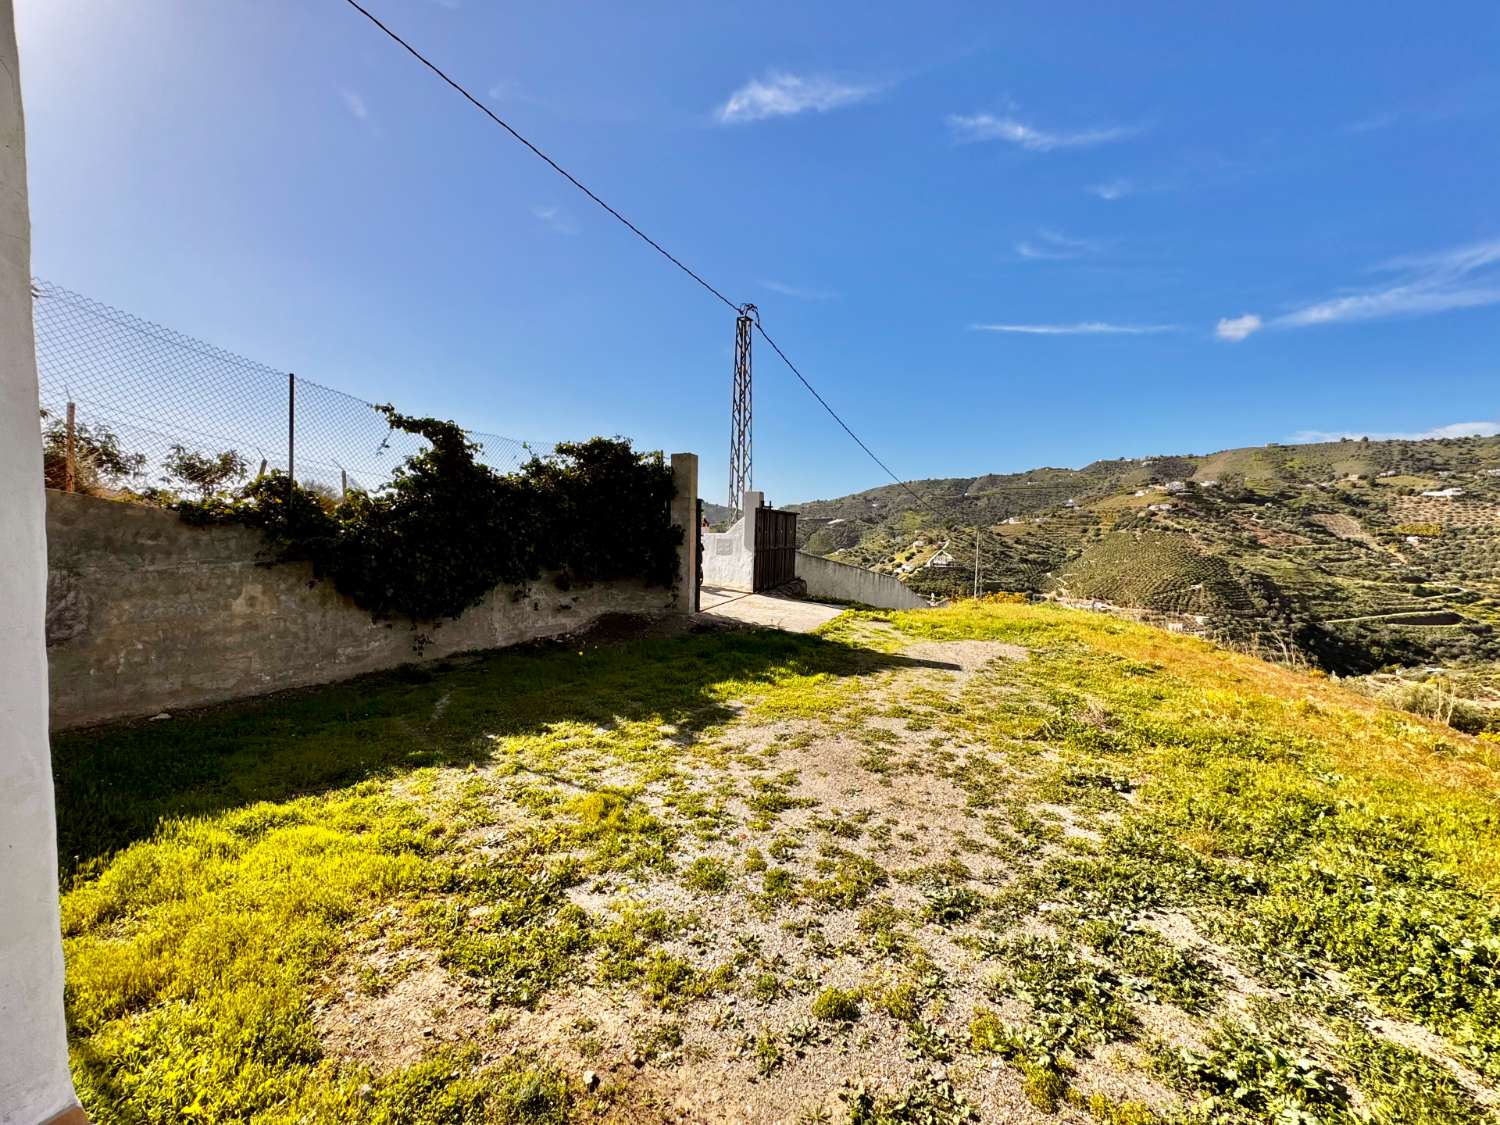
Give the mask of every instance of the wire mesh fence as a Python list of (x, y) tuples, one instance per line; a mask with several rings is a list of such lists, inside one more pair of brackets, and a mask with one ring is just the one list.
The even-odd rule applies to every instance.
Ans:
[[(230, 466), (242, 465), (241, 477), (274, 470), (292, 473), (299, 482), (337, 492), (348, 487), (377, 491), (402, 461), (425, 446), (421, 438), (391, 428), (371, 403), (167, 329), (48, 282), (34, 280), (34, 317), (44, 447), (58, 453), (72, 446), (67, 472), (105, 485), (137, 489), (182, 486), (173, 471), (187, 454), (211, 460), (231, 453)], [(513, 472), (533, 455), (546, 455), (552, 447), (470, 430), (467, 435), (480, 446), (479, 460), (502, 473)]]

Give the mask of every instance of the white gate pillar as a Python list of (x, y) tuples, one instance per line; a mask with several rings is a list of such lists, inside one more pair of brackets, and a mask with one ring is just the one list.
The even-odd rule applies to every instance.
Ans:
[(54, 802), (48, 734), (48, 689), (44, 626), (47, 571), (38, 396), (32, 319), (29, 206), (13, 0), (0, 0), (0, 1124), (29, 1125), (56, 1120), (82, 1120), (69, 1074), (63, 1004), (63, 962), (60, 938)]

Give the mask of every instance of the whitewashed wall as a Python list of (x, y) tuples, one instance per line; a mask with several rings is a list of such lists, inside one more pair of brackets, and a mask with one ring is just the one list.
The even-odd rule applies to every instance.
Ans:
[(77, 1105), (67, 1067), (53, 794), (47, 721), (47, 670), (44, 629), (47, 572), (30, 281), (30, 233), (21, 96), (12, 0), (0, 0), (0, 1123), (30, 1125), (53, 1118)]

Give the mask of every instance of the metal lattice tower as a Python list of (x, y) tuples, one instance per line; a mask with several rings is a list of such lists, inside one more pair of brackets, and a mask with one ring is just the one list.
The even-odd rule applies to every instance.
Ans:
[(740, 307), (736, 322), (736, 337), (732, 392), (731, 419), (729, 498), (730, 517), (731, 523), (742, 515), (743, 493), (753, 488), (752, 455), (752, 415), (751, 334), (757, 309), (752, 303)]

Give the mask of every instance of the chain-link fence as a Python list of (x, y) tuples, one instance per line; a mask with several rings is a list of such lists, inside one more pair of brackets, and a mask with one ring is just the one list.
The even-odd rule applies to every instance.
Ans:
[[(338, 492), (345, 488), (378, 489), (404, 459), (424, 446), (419, 437), (391, 429), (371, 403), (193, 339), (42, 280), (34, 281), (35, 332), (44, 447), (60, 456), (65, 444), (74, 450), (67, 468), (117, 487), (182, 487), (182, 477), (173, 473), (187, 455), (213, 461), (228, 453), (230, 466), (243, 463), (243, 476), (290, 468), (298, 481)], [(481, 449), (478, 459), (500, 472), (513, 472), (534, 454), (546, 454), (551, 448), (488, 433), (468, 432)]]

